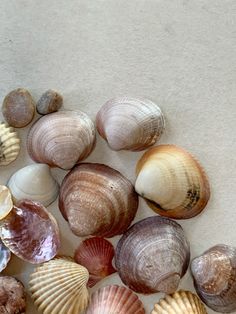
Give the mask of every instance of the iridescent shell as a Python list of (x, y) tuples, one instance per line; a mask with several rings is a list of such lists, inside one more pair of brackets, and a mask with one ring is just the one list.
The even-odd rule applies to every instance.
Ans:
[(2, 272), (7, 266), (11, 258), (11, 253), (9, 249), (5, 246), (1, 240), (0, 241), (0, 272)]
[(0, 185), (0, 220), (4, 218), (9, 214), (13, 207), (12, 195), (11, 195), (10, 191), (6, 186)]

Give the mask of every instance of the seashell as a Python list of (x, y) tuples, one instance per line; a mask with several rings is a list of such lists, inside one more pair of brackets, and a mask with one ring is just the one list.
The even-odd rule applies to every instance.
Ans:
[(55, 218), (48, 212), (44, 206), (39, 203), (28, 200), (22, 200), (15, 206), (13, 208), (6, 218), (0, 221), (0, 236), (3, 242), (10, 250), (13, 253), (20, 258), (28, 262), (35, 264), (41, 263), (52, 259), (57, 253), (60, 246), (59, 229)]
[[(11, 253), (9, 249), (5, 246), (1, 240), (0, 241), (0, 272), (2, 272), (7, 266), (7, 265), (11, 258)], [(1, 298), (1, 292), (0, 294), (0, 300)], [(0, 308), (1, 310), (1, 306)]]
[(72, 232), (78, 236), (87, 236), (89, 235), (107, 237), (112, 237), (115, 235), (121, 234), (128, 228), (135, 216), (138, 206), (138, 197), (130, 181), (117, 171), (103, 164), (89, 163), (84, 163), (77, 166), (67, 174), (62, 183), (59, 196), (59, 207), (62, 214), (69, 223)]
[(92, 121), (90, 119), (86, 114), (80, 111), (60, 111), (45, 116), (39, 119), (31, 128), (28, 135), (27, 145), (29, 154), (34, 161), (41, 163), (45, 163), (53, 167), (58, 167), (64, 169), (70, 169), (78, 162), (86, 158), (91, 152), (95, 144), (95, 128)]
[(4, 99), (2, 107), (2, 113), (5, 119), (9, 125), (18, 128), (22, 128), (28, 125), (33, 119), (35, 112), (35, 104), (33, 99), (31, 95), (27, 90), (22, 88), (18, 88), (18, 89), (11, 91)]
[(0, 185), (0, 220), (7, 216), (9, 214), (13, 207), (12, 197), (10, 192), (8, 188), (6, 186)]
[(86, 286), (88, 281), (89, 275), (87, 269), (82, 266), (63, 258), (57, 258), (43, 264), (36, 268), (31, 276), (29, 284), (31, 293), (35, 303), (39, 310), (44, 314), (78, 314), (83, 312), (87, 306), (89, 301), (89, 294)]
[(105, 103), (97, 114), (96, 121), (98, 132), (108, 143), (111, 149), (118, 151), (121, 150), (125, 150), (138, 151), (143, 150), (154, 144), (161, 136), (164, 130), (165, 124), (163, 115), (160, 108), (152, 101), (145, 99), (138, 99), (130, 97), (118, 97), (113, 99), (112, 99)]
[(116, 272), (112, 264), (112, 262), (114, 255), (114, 250), (113, 246), (110, 242), (105, 239), (98, 237), (93, 237), (95, 238), (90, 238), (83, 241), (79, 246), (75, 252), (74, 258), (77, 263), (86, 267), (89, 272), (90, 276), (88, 286), (91, 287), (104, 278)]
[(17, 134), (14, 130), (14, 129), (8, 126), (4, 123), (0, 121), (0, 166), (4, 166), (9, 164), (13, 162), (18, 156), (20, 151), (20, 140)]
[(161, 299), (159, 302), (154, 305), (154, 308), (151, 314), (203, 314), (207, 314), (207, 312), (204, 306), (200, 300), (196, 295), (189, 291), (185, 291), (181, 290), (180, 291), (173, 293), (175, 294), (165, 296), (165, 298)]
[(211, 248), (198, 257), (193, 260), (191, 265), (191, 269), (194, 280), (195, 287), (198, 294), (202, 301), (207, 304), (207, 306), (217, 312), (224, 313), (230, 313), (236, 311), (236, 297), (235, 299), (236, 291), (236, 248), (220, 244)]
[(168, 294), (176, 291), (178, 287), (180, 280), (185, 274), (189, 264), (190, 252), (189, 244), (180, 225), (170, 219), (158, 216), (154, 216), (142, 220), (133, 225), (127, 230), (119, 241), (116, 249), (115, 258), (115, 265), (123, 283), (136, 292), (147, 294), (159, 292), (163, 292)]
[(47, 90), (41, 97), (37, 103), (36, 107), (38, 113), (44, 115), (58, 111), (61, 107), (63, 102), (63, 97), (57, 92), (53, 90)]
[(208, 180), (203, 169), (196, 159), (191, 156), (188, 152), (181, 148), (174, 145), (161, 145), (150, 149), (142, 156), (137, 165), (137, 177), (135, 185), (136, 192), (146, 199), (148, 205), (157, 213), (164, 216), (176, 219), (185, 219), (193, 217), (197, 215), (205, 208), (210, 196), (210, 189)]
[(51, 174), (49, 166), (45, 164), (33, 164), (22, 168), (13, 174), (8, 183), (8, 186), (13, 196), (15, 203), (23, 199), (30, 199), (39, 202), (45, 206), (47, 206), (53, 202), (56, 199), (59, 192), (59, 188), (58, 184)]
[(87, 310), (85, 314), (146, 314), (142, 303), (139, 299), (137, 295), (136, 295), (129, 289), (125, 287), (116, 285), (112, 285), (101, 288), (92, 294), (91, 301)]

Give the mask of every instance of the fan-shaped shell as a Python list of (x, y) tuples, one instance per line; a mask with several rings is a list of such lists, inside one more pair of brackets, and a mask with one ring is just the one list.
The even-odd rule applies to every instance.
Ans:
[(119, 97), (112, 99), (105, 103), (97, 114), (96, 121), (98, 132), (108, 143), (112, 150), (125, 150), (140, 151), (154, 144), (160, 137), (164, 130), (164, 118), (160, 108), (156, 104), (149, 100), (145, 99), (138, 99), (130, 97)]
[(3, 242), (10, 250), (13, 253), (20, 258), (28, 262), (35, 264), (47, 261), (53, 258), (57, 253), (60, 246), (59, 229), (55, 218), (39, 203), (28, 200), (23, 200), (18, 203), (6, 217), (0, 221), (0, 236)]
[(84, 163), (77, 166), (69, 172), (63, 181), (60, 189), (59, 206), (64, 218), (68, 220), (71, 229), (77, 236), (86, 236), (91, 235), (95, 236), (110, 237), (123, 233), (128, 228), (135, 216), (138, 206), (138, 197), (131, 182), (127, 179), (119, 172), (105, 165), (89, 163)]
[(4, 123), (0, 121), (0, 166), (4, 166), (9, 164), (13, 162), (17, 157), (19, 155), (20, 149), (20, 140), (17, 133), (15, 132), (13, 128), (8, 126)]
[(92, 294), (91, 301), (87, 310), (86, 314), (127, 314), (146, 314), (142, 303), (136, 295), (129, 289), (125, 287), (115, 285), (112, 285), (101, 288)]
[(175, 294), (165, 296), (165, 298), (161, 299), (159, 302), (154, 305), (154, 308), (151, 314), (207, 314), (207, 312), (204, 306), (198, 297), (194, 294), (188, 291), (186, 291), (180, 290), (180, 291), (173, 293)]
[(202, 301), (215, 311), (222, 313), (231, 313), (236, 311), (236, 248), (225, 245), (216, 245), (205, 252), (200, 256), (196, 258), (192, 261), (191, 268), (194, 280), (196, 290)]
[(177, 290), (180, 280), (184, 275), (188, 267), (190, 254), (189, 244), (180, 225), (170, 219), (158, 216), (153, 216), (140, 221), (132, 226), (127, 230), (119, 241), (116, 249), (115, 262), (117, 270), (124, 284), (133, 290), (139, 293), (149, 294), (157, 292), (172, 293)]
[(39, 202), (45, 206), (47, 206), (53, 202), (56, 199), (59, 192), (59, 187), (55, 179), (52, 177), (49, 166), (45, 164), (33, 164), (22, 168), (13, 174), (8, 183), (8, 186), (13, 196), (15, 203), (22, 199), (30, 199)]
[[(9, 249), (5, 246), (1, 240), (0, 241), (0, 272), (7, 267), (7, 265), (11, 258), (11, 253)], [(1, 296), (0, 298), (1, 300)]]
[(164, 216), (177, 219), (186, 219), (197, 215), (205, 208), (210, 196), (210, 190), (208, 180), (202, 167), (188, 152), (181, 148), (174, 145), (161, 145), (150, 149), (142, 156), (137, 165), (137, 177), (135, 185), (135, 188), (138, 193), (147, 200), (148, 205), (157, 213)]
[(110, 242), (105, 239), (98, 237), (93, 237), (95, 238), (90, 238), (83, 241), (76, 250), (74, 255), (75, 260), (78, 264), (82, 265), (88, 269), (90, 276), (88, 285), (90, 287), (94, 286), (97, 282), (110, 275), (116, 272), (112, 264), (112, 262), (114, 255), (114, 250), (113, 246)]
[(88, 281), (89, 275), (87, 270), (82, 266), (65, 258), (57, 258), (41, 265), (34, 270), (30, 280), (30, 290), (35, 303), (39, 310), (44, 314), (78, 314), (84, 311), (88, 304), (89, 298), (89, 294), (86, 286)]
[(29, 154), (34, 161), (47, 164), (54, 167), (59, 167), (63, 169), (71, 169), (77, 162), (86, 158), (91, 152), (95, 143), (95, 128), (93, 123), (89, 117), (84, 113), (80, 111), (60, 111), (42, 117), (32, 126), (29, 132), (27, 144)]
[(12, 198), (10, 191), (6, 186), (0, 185), (0, 220), (7, 216), (9, 214), (13, 207), (13, 203)]

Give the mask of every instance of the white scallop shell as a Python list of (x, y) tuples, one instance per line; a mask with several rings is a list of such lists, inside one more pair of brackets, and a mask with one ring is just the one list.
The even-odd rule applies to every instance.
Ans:
[(20, 140), (17, 134), (12, 127), (7, 126), (4, 122), (0, 122), (0, 166), (4, 166), (9, 164), (14, 161), (17, 157), (20, 151)]

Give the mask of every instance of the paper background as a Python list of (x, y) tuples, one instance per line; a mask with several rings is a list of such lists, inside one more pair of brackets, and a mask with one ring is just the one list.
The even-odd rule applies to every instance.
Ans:
[[(236, 140), (235, 31), (236, 2), (232, 0), (129, 0), (86, 0), (50, 0), (33, 1), (29, 0), (0, 0), (0, 101), (11, 90), (17, 87), (29, 88), (36, 101), (46, 89), (53, 88), (64, 94), (64, 107), (70, 109), (80, 109), (88, 113), (93, 119), (102, 104), (110, 98), (119, 95), (140, 95), (156, 101), (161, 107), (166, 117), (166, 131), (159, 143), (174, 143), (187, 149), (199, 159), (209, 175), (212, 193), (210, 201), (204, 212), (196, 218), (180, 222), (184, 229), (191, 244), (191, 254), (193, 258), (216, 243), (223, 243), (236, 246), (235, 222), (236, 218)], [(109, 150), (105, 142), (98, 135), (96, 148), (87, 161), (105, 163), (119, 170), (134, 182), (134, 165), (142, 153), (116, 152)], [(23, 142), (20, 157), (13, 164), (0, 169), (0, 184), (5, 184), (11, 175), (18, 169), (32, 162), (26, 153), (25, 140), (29, 127), (18, 131)], [(56, 202), (48, 208), (57, 218), (61, 228), (64, 254), (72, 254), (80, 239), (72, 235), (66, 223), (59, 213)], [(5, 273), (16, 276), (27, 285), (28, 277), (33, 268), (14, 257)], [(161, 294), (147, 296), (141, 296), (148, 314)], [(136, 221), (154, 214), (141, 200)], [(193, 289), (191, 277), (188, 273), (181, 282), (181, 288)], [(101, 282), (96, 288), (111, 283), (121, 283), (117, 275)], [(53, 168), (53, 174), (61, 181), (66, 172)], [(27, 313), (33, 314), (38, 313), (30, 304)]]

